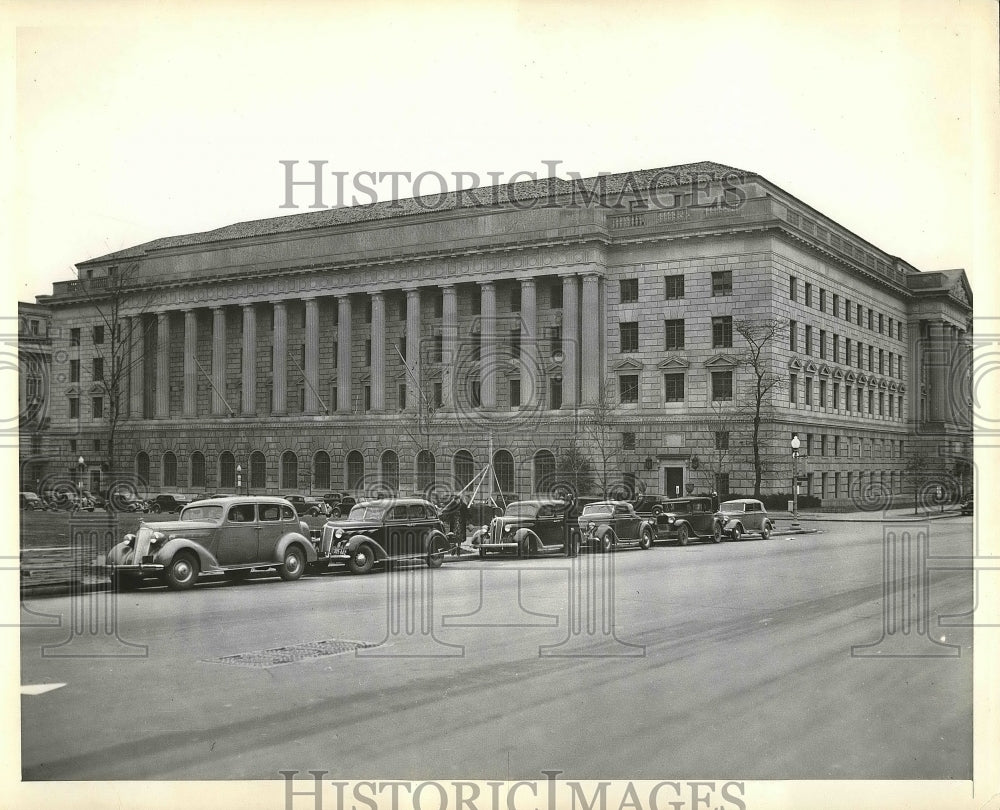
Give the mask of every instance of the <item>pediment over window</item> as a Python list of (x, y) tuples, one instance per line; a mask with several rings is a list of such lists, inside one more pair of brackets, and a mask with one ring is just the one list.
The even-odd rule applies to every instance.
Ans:
[(562, 363), (550, 362), (545, 368), (546, 374), (551, 377), (561, 377), (563, 372)]
[(857, 381), (859, 385), (865, 385), (868, 381), (868, 376), (863, 373), (858, 375), (857, 376)]
[(879, 387), (879, 380), (874, 376), (869, 378), (868, 383), (870, 387), (875, 388)]
[(422, 379), (427, 380), (438, 380), (442, 379), (443, 374), (441, 366), (431, 367), (426, 367), (426, 365), (422, 371)]
[(848, 371), (844, 376), (845, 382), (851, 383), (857, 381), (857, 374), (853, 371)]
[(899, 385), (895, 382), (891, 382), (888, 387), (891, 392), (895, 392), (899, 390)]
[(843, 371), (839, 368), (834, 370), (832, 374), (832, 378), (837, 380), (844, 379), (845, 376)]
[(66, 391), (66, 395), (72, 397), (79, 396), (79, 388), (75, 385), (69, 387)]
[(678, 369), (684, 369), (689, 367), (690, 363), (681, 357), (673, 356), (665, 359), (658, 364), (657, 368), (661, 370)]
[(738, 366), (738, 361), (733, 357), (729, 355), (719, 354), (705, 362), (704, 366), (711, 368), (732, 368)]
[(94, 383), (89, 389), (88, 393), (91, 395), (102, 395), (105, 393), (105, 389), (101, 385)]
[(642, 363), (632, 358), (628, 358), (618, 362), (613, 367), (614, 372), (625, 372), (640, 371), (643, 367)]
[(798, 371), (802, 369), (802, 365), (801, 361), (797, 358), (793, 357), (788, 363), (788, 368), (794, 371)]
[(818, 374), (821, 376), (830, 376), (831, 371), (828, 365), (824, 364), (820, 366)]
[(906, 389), (906, 387), (904, 383), (899, 383), (898, 389), (899, 393), (905, 393)]
[(805, 364), (804, 371), (806, 373), (816, 373), (817, 369), (817, 365), (813, 362), (810, 361)]
[(888, 381), (884, 379), (881, 379), (878, 384), (878, 387), (883, 390), (888, 388)]

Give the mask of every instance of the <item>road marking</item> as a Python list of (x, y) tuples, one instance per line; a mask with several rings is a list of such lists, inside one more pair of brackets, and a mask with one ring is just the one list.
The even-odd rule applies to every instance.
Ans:
[(52, 684), (46, 684), (24, 685), (21, 686), (21, 695), (40, 695), (53, 690), (66, 686), (66, 683), (56, 683)]

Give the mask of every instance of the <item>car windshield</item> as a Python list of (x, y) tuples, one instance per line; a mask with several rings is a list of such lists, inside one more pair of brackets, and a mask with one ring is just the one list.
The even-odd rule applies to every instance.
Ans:
[(532, 518), (536, 516), (538, 509), (538, 504), (527, 502), (509, 504), (504, 516), (510, 518)]
[(738, 501), (729, 501), (721, 503), (720, 511), (737, 511), (741, 512), (745, 511), (745, 504)]
[(224, 508), (220, 505), (196, 505), (184, 509), (181, 513), (180, 519), (183, 521), (221, 521)]
[(349, 520), (364, 521), (373, 521), (382, 519), (388, 507), (383, 504), (361, 504), (353, 507), (349, 514)]
[(588, 515), (597, 513), (608, 514), (612, 513), (612, 505), (609, 503), (601, 503), (600, 502), (586, 505), (583, 510), (582, 515)]

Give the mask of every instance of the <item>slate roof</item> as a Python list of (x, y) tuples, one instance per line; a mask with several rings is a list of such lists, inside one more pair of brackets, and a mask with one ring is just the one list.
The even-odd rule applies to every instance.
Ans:
[[(469, 199), (469, 192), (461, 192), (461, 204), (456, 203), (457, 192), (377, 202), (364, 205), (332, 208), (231, 224), (210, 231), (164, 237), (77, 263), (83, 265), (140, 257), (153, 250), (294, 232), (337, 225), (390, 219), (437, 210), (467, 209), (492, 206), (495, 200), (501, 205), (592, 189), (597, 177), (578, 179), (547, 178), (500, 185), (495, 195), (486, 187), (475, 190), (475, 195), (484, 201), (479, 207)], [(645, 189), (656, 179), (656, 188), (666, 188), (710, 177), (715, 180), (736, 175), (741, 182), (755, 173), (709, 161), (674, 166), (603, 175), (604, 190), (612, 196), (630, 188)]]

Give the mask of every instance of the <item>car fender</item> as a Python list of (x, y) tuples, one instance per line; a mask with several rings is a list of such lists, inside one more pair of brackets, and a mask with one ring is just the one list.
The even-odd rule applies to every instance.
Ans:
[(639, 527), (639, 536), (640, 538), (644, 530), (648, 528), (651, 532), (654, 539), (657, 537), (657, 525), (656, 520), (650, 519), (648, 520), (641, 520)]
[(168, 565), (178, 552), (188, 550), (193, 551), (199, 560), (199, 566), (202, 572), (221, 569), (217, 559), (201, 545), (185, 538), (178, 537), (169, 540), (154, 553), (156, 562)]
[(283, 562), (285, 554), (289, 545), (294, 544), (298, 544), (303, 548), (306, 558), (307, 563), (315, 562), (318, 556), (315, 547), (311, 541), (300, 533), (294, 532), (289, 532), (282, 536), (276, 544), (273, 562), (279, 563)]
[(723, 530), (727, 532), (731, 532), (735, 527), (739, 526), (742, 532), (744, 528), (740, 519), (733, 518), (728, 520), (723, 526)]
[(106, 561), (108, 565), (117, 565), (130, 564), (135, 550), (128, 544), (124, 542), (120, 542), (109, 550), (106, 556)]
[(526, 538), (534, 540), (536, 547), (542, 544), (537, 534), (531, 530), (526, 528), (521, 528), (515, 532), (513, 540), (520, 547)]
[(610, 531), (617, 542), (617, 536), (610, 524), (604, 523), (599, 523), (594, 531), (593, 538), (598, 538), (603, 537), (606, 532)]
[(439, 543), (449, 550), (456, 542), (453, 534), (446, 534), (440, 530), (434, 529), (428, 535), (426, 548), (429, 554), (434, 548), (436, 543)]
[(387, 551), (380, 543), (370, 536), (362, 534), (358, 534), (350, 538), (347, 544), (347, 551), (351, 553), (363, 544), (367, 544), (374, 549), (376, 560), (380, 560), (385, 559), (388, 555)]

